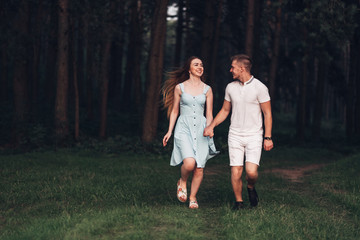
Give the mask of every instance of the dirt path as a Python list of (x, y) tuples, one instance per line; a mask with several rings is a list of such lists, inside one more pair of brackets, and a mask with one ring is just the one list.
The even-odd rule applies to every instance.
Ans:
[(303, 178), (308, 175), (310, 175), (311, 172), (321, 168), (325, 166), (327, 164), (310, 164), (312, 165), (308, 165), (300, 167), (295, 167), (287, 169), (277, 168), (266, 170), (263, 172), (267, 173), (271, 173), (278, 174), (283, 178), (287, 179), (292, 182), (299, 182), (299, 183), (303, 182)]
[[(264, 170), (264, 173), (271, 173), (279, 175), (279, 176), (292, 182), (296, 182), (300, 183), (303, 182), (305, 176), (309, 176), (312, 172), (321, 168), (325, 166), (327, 164), (312, 164), (310, 165), (303, 166), (288, 168), (276, 168)], [(226, 171), (229, 171), (229, 168), (224, 166), (221, 167), (217, 166), (216, 168), (210, 167), (206, 169), (205, 174), (208, 175), (217, 175), (221, 174)]]

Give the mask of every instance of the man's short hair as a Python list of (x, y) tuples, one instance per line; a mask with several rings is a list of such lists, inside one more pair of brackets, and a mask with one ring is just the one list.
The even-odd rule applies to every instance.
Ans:
[(235, 55), (231, 57), (231, 61), (235, 61), (239, 63), (242, 63), (247, 71), (250, 72), (252, 65), (252, 61), (250, 57), (248, 55), (244, 54), (237, 54), (239, 55)]

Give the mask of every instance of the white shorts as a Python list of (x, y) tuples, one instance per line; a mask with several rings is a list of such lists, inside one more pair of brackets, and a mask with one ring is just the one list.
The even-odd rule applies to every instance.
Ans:
[(244, 166), (244, 156), (246, 162), (250, 162), (255, 164), (259, 166), (262, 151), (263, 139), (262, 135), (244, 136), (239, 136), (233, 133), (229, 132), (228, 139), (229, 154), (230, 162), (230, 166)]

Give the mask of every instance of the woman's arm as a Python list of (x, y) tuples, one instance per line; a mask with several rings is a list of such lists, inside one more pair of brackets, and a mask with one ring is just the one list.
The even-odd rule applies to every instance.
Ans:
[(225, 100), (224, 100), (222, 108), (211, 123), (211, 124), (204, 129), (204, 136), (208, 136), (213, 137), (214, 134), (213, 129), (225, 120), (229, 114), (231, 109), (231, 104), (229, 101)]
[(181, 94), (181, 90), (179, 85), (177, 85), (174, 90), (174, 100), (171, 113), (170, 112), (169, 126), (168, 131), (164, 137), (163, 140), (163, 146), (166, 146), (168, 141), (170, 138), (172, 134), (172, 132), (175, 126), (176, 120), (179, 114), (180, 98)]
[(206, 94), (206, 126), (209, 126), (211, 123), (213, 119), (213, 93), (211, 87), (210, 87)]

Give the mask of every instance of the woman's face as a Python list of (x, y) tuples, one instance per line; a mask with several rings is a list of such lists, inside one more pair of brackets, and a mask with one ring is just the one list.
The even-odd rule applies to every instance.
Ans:
[(201, 77), (203, 74), (204, 70), (202, 61), (199, 59), (196, 58), (191, 61), (189, 72), (191, 76), (192, 75), (193, 75), (197, 77)]

